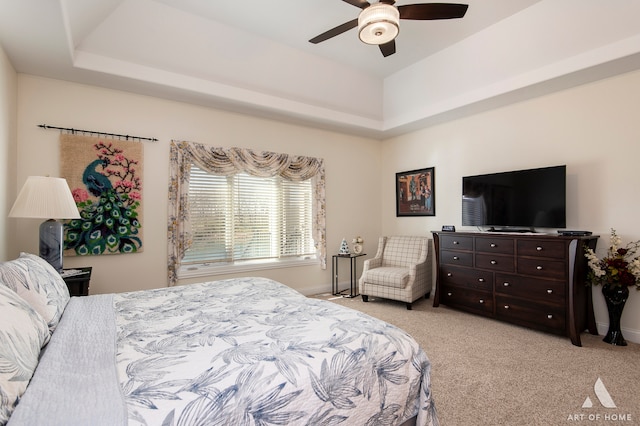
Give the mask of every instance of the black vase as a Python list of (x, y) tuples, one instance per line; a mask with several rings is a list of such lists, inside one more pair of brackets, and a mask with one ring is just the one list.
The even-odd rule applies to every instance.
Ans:
[(622, 312), (629, 295), (629, 291), (627, 286), (612, 286), (605, 284), (602, 288), (602, 292), (606, 302), (608, 310), (609, 322), (609, 328), (607, 333), (603, 340), (604, 342), (620, 346), (626, 346), (627, 344), (621, 332), (620, 323)]

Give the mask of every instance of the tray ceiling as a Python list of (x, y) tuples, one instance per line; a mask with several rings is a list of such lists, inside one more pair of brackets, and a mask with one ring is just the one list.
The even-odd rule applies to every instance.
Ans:
[[(632, 17), (640, 15), (640, 2), (629, 0), (610, 2), (575, 0), (468, 0), (469, 10), (463, 19), (435, 21), (401, 21), (396, 54), (383, 58), (377, 47), (360, 43), (355, 29), (314, 46), (307, 40), (357, 16), (359, 9), (340, 0), (207, 1), (203, 0), (0, 0), (0, 42), (18, 72), (101, 86), (349, 132), (379, 139), (504, 103), (640, 68), (640, 30)], [(397, 0), (397, 6), (421, 1)]]

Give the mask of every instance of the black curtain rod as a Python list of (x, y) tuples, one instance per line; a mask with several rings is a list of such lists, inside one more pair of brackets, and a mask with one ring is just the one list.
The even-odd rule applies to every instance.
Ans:
[(46, 129), (53, 129), (67, 131), (75, 134), (76, 132), (81, 133), (110, 136), (120, 138), (124, 138), (127, 140), (132, 139), (145, 140), (155, 142), (159, 140), (155, 138), (150, 138), (118, 134), (101, 132), (85, 130), (70, 128), (66, 128), (44, 125), (46, 124), (42, 124), (37, 126)]

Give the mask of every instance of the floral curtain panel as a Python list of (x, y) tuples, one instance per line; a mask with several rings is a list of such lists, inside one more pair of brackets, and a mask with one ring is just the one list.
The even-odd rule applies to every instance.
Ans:
[(188, 206), (188, 193), (191, 163), (210, 173), (227, 176), (242, 172), (261, 177), (279, 176), (292, 181), (302, 181), (313, 178), (314, 196), (314, 211), (313, 234), (322, 269), (326, 269), (326, 228), (324, 163), (322, 159), (269, 152), (256, 152), (250, 149), (236, 148), (218, 148), (190, 142), (172, 141), (170, 147), (170, 172), (168, 218), (168, 277), (170, 286), (177, 284), (177, 271), (186, 251), (190, 247), (192, 240)]

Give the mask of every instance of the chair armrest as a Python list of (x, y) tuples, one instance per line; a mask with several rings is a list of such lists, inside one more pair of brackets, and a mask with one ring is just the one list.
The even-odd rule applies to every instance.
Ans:
[(422, 251), (419, 258), (413, 266), (423, 265), (424, 264), (431, 261), (431, 240), (427, 240), (426, 245), (426, 247)]
[(368, 259), (364, 261), (363, 266), (363, 272), (367, 270), (376, 268), (381, 267), (382, 263), (382, 258), (371, 258), (373, 259)]
[(419, 272), (423, 273), (431, 270), (430, 266), (432, 259), (431, 240), (427, 240), (426, 247), (422, 251), (419, 258), (416, 263), (411, 264), (408, 266), (409, 270), (410, 278), (409, 282), (412, 283)]

